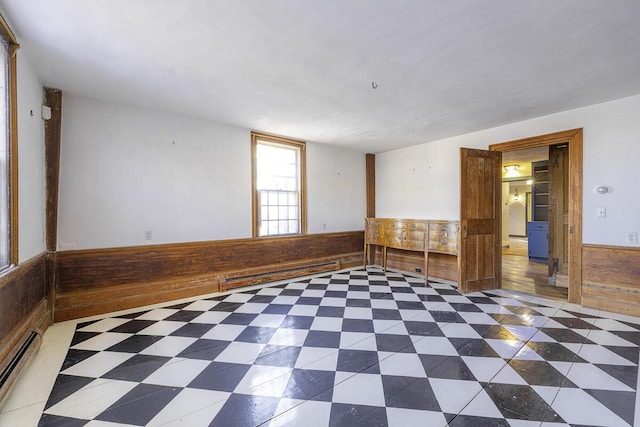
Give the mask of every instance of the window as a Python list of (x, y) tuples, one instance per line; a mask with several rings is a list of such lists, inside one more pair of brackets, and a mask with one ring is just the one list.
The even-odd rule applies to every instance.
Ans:
[(17, 238), (16, 234), (17, 224), (16, 218), (17, 214), (17, 179), (15, 167), (17, 163), (17, 153), (14, 133), (17, 128), (17, 118), (15, 109), (16, 101), (16, 90), (15, 79), (16, 67), (15, 56), (18, 46), (13, 35), (3, 18), (0, 16), (0, 85), (2, 92), (0, 99), (0, 270), (6, 269), (12, 264), (17, 264)]
[(305, 146), (304, 142), (252, 132), (253, 230), (253, 237), (292, 235), (306, 233), (305, 190)]

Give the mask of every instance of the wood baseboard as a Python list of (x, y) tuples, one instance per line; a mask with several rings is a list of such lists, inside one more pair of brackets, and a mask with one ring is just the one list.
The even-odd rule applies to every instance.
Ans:
[(323, 258), (305, 261), (294, 262), (255, 268), (237, 270), (224, 274), (220, 290), (223, 291), (238, 287), (287, 279), (343, 269), (353, 267), (362, 264), (363, 260), (361, 251), (356, 253), (348, 254), (335, 257)]
[(62, 252), (57, 253), (57, 290), (55, 308), (55, 321), (67, 320), (221, 291), (232, 288), (354, 266), (362, 264), (363, 231), (271, 238), (240, 239), (220, 241)]
[(594, 245), (583, 245), (582, 253), (583, 279), (581, 288), (582, 294), (582, 304), (587, 307), (636, 316), (640, 316), (640, 248)]
[(221, 276), (217, 275), (202, 275), (193, 277), (153, 282), (147, 282), (109, 287), (102, 287), (95, 289), (76, 290), (67, 292), (59, 292), (56, 296), (55, 322), (57, 322), (128, 309), (216, 292), (220, 291)]

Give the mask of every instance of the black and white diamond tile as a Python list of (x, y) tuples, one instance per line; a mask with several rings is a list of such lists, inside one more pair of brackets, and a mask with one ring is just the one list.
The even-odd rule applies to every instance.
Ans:
[(370, 268), (333, 274), (80, 323), (40, 421), (40, 426), (69, 425), (164, 425), (279, 426), (296, 424), (343, 426), (428, 426), (634, 425), (640, 348), (640, 322), (616, 320), (578, 307), (495, 292), (461, 295), (449, 284), (429, 282), (407, 275)]

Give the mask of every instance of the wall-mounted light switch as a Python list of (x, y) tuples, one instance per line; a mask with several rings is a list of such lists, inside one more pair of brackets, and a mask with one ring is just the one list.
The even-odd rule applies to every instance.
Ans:
[(606, 216), (606, 208), (602, 207), (598, 207), (597, 209), (596, 207), (596, 217), (599, 218), (605, 218)]

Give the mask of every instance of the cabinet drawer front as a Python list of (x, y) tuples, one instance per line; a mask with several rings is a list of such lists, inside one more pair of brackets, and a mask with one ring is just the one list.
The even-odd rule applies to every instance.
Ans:
[(386, 245), (390, 247), (398, 248), (402, 248), (403, 236), (403, 230), (390, 230), (385, 233), (386, 241)]
[(458, 236), (458, 227), (457, 223), (433, 223), (429, 225), (429, 240), (428, 247), (430, 251), (456, 254), (458, 250), (457, 246)]
[(435, 241), (430, 239), (429, 244), (429, 251), (450, 254), (457, 254), (458, 250), (457, 246), (457, 242), (444, 239), (440, 241)]
[(409, 231), (401, 229), (389, 230), (385, 233), (387, 246), (400, 249), (417, 250), (423, 251), (425, 246), (425, 234), (421, 231)]
[(417, 242), (421, 243), (424, 247), (425, 233), (422, 231), (406, 231), (405, 234), (405, 240), (413, 242)]
[(430, 235), (437, 234), (445, 234), (450, 235), (454, 233), (457, 233), (458, 225), (457, 223), (429, 223), (429, 231)]
[(427, 224), (424, 222), (406, 222), (404, 227), (408, 230), (413, 231), (423, 231), (427, 229)]
[(390, 230), (400, 230), (404, 228), (404, 224), (406, 224), (402, 221), (389, 221), (386, 228)]
[(384, 228), (385, 221), (382, 221), (374, 219), (367, 219), (366, 222), (366, 228), (369, 229), (379, 229)]
[(425, 222), (415, 221), (411, 221), (398, 220), (394, 221), (389, 221), (387, 228), (390, 229), (402, 229), (410, 231), (418, 231), (427, 229), (427, 225)]
[(383, 245), (385, 242), (383, 229), (367, 229), (366, 237), (366, 241), (369, 243), (374, 244), (378, 244)]
[(424, 251), (424, 240), (404, 240), (403, 245), (403, 249), (413, 250), (420, 251)]

